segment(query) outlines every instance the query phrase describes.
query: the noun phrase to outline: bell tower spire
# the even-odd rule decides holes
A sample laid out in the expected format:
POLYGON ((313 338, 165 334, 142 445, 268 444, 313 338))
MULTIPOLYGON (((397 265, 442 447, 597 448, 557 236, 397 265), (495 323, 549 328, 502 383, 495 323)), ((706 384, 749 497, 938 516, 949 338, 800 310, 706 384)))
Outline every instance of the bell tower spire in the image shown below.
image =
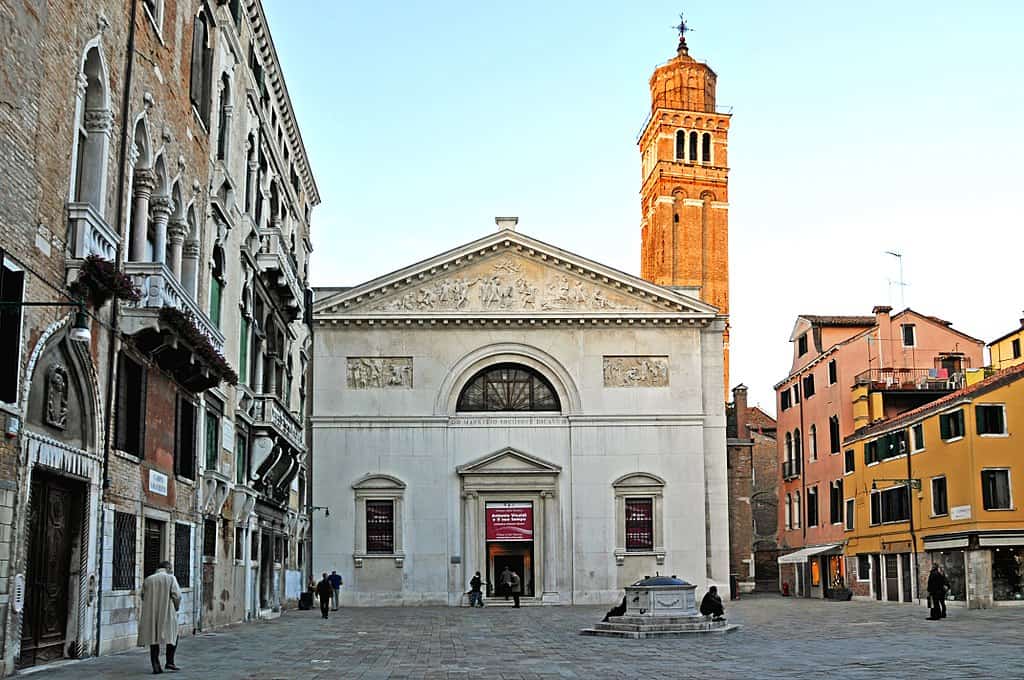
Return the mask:
MULTIPOLYGON (((641 276, 656 284, 679 288, 715 306, 724 316, 729 314, 728 242, 728 134, 731 114, 718 112, 715 101, 717 76, 709 66, 690 56, 685 34, 692 30, 681 14, 679 24, 673 27, 679 34, 676 56, 655 69, 650 79, 651 107, 649 118, 638 139, 642 162, 641 187, 641 276)), ((724 363, 726 390, 729 386, 727 329, 724 363)))

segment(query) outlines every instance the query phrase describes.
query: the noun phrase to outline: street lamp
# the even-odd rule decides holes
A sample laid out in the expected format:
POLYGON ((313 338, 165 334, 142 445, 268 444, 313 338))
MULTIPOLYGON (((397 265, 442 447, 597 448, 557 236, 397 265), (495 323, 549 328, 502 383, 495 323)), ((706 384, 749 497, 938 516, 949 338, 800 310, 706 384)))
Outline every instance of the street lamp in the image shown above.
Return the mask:
POLYGON ((325 510, 325 517, 329 517, 330 515, 329 507, 325 506, 310 506, 310 513, 314 512, 318 510, 325 510))
POLYGON ((921 490, 922 486, 921 480, 917 478, 877 478, 872 480, 872 484, 871 488, 873 491, 877 491, 877 481, 888 482, 896 484, 903 484, 915 490, 921 490))

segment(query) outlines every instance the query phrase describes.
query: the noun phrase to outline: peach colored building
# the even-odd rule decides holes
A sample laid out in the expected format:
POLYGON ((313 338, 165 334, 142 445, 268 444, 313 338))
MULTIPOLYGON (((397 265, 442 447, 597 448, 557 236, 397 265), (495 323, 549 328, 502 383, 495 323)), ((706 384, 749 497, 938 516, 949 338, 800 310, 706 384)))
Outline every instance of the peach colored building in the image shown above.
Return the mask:
POLYGON ((874 418, 891 417, 916 408, 963 386, 965 370, 983 365, 983 342, 954 329, 949 322, 908 309, 893 315, 889 306, 877 306, 871 316, 835 316, 803 315, 797 318, 790 340, 793 345, 793 360, 788 376, 776 385, 777 403, 778 453, 782 480, 779 489, 779 548, 789 552, 780 557, 780 582, 794 594, 822 597, 845 592, 843 508, 845 454, 842 441, 874 418))

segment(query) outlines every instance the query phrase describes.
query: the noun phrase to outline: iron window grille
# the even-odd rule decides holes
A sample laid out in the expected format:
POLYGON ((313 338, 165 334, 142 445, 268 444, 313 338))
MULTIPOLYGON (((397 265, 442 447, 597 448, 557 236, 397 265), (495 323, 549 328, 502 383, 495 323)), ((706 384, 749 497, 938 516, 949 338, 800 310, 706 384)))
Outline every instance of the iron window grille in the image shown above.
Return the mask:
POLYGON ((653 500, 649 498, 628 498, 625 500, 626 546, 626 552, 643 551, 653 551, 654 547, 653 516, 653 500))
POLYGON ((371 554, 392 554, 394 550, 394 505, 392 500, 366 500, 366 553, 371 554))
POLYGON ((174 548, 174 574, 181 588, 185 588, 190 587, 191 559, 191 525, 179 523, 175 525, 174 548))
POLYGON ((115 511, 114 516, 114 544, 112 578, 112 590, 134 590, 135 586, 136 527, 136 515, 115 511))
POLYGON ((545 378, 531 368, 514 364, 499 364, 480 371, 470 380, 460 394, 457 405, 458 411, 560 411, 560 404, 554 388, 545 378))

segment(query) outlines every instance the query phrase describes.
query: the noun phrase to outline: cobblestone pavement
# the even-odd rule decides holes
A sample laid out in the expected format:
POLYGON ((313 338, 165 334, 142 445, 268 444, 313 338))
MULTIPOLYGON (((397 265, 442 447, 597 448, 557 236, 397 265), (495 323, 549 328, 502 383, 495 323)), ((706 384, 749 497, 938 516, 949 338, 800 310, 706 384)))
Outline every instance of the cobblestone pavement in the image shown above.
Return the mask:
MULTIPOLYGON (((969 611, 951 607, 946 621, 929 622, 925 607, 869 602, 825 602, 761 595, 726 604, 729 620, 743 626, 730 634, 663 640, 622 640, 579 636, 578 630, 600 619, 602 607, 490 607, 482 609, 418 608, 343 609, 324 622, 317 612, 290 611, 275 621, 235 626, 181 640, 177 661, 185 670, 174 675, 183 678, 239 679, 330 678, 499 678, 503 679, 596 678, 829 678, 1018 678, 1024 677, 1019 651, 1024 637, 1024 607, 969 611)), ((147 675, 148 657, 142 650, 76 662, 32 674, 36 680, 64 680, 140 678, 147 675)))

